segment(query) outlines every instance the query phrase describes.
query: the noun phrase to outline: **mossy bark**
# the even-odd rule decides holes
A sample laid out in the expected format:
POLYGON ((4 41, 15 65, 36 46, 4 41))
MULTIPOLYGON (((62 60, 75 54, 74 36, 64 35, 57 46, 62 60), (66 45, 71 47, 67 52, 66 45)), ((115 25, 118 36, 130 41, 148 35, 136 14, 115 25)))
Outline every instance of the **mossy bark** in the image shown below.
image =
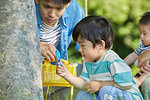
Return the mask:
POLYGON ((38 37, 36 20, 35 11, 34 0, 0 0, 0 100, 43 100, 42 82, 41 71, 41 57, 39 41, 38 37))

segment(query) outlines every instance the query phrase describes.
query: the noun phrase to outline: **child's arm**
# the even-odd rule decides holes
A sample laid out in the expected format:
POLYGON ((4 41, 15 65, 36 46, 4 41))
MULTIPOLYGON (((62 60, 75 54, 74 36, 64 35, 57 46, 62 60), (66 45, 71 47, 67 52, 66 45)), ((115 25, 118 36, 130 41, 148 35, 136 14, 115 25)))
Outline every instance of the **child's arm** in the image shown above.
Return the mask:
POLYGON ((134 52, 130 54, 123 60, 129 65, 130 65, 134 63, 134 61, 139 57, 134 53, 136 52, 134 52))
POLYGON ((145 73, 143 74, 139 77, 134 77, 134 80, 138 86, 139 87, 144 81, 146 79, 149 77, 150 77, 150 73, 145 73))
POLYGON ((122 90, 127 90, 131 88, 133 86, 121 86, 117 84, 113 81, 90 81, 92 82, 88 82, 85 87, 88 91, 88 92, 93 93, 97 92, 98 91, 104 86, 113 86, 122 90))
POLYGON ((62 63, 61 62, 61 66, 58 64, 60 63, 58 63, 56 71, 57 74, 62 77, 66 80, 71 84, 76 87, 80 89, 84 89, 85 87, 86 81, 83 79, 79 77, 77 77, 72 74, 68 71, 66 66, 62 63))

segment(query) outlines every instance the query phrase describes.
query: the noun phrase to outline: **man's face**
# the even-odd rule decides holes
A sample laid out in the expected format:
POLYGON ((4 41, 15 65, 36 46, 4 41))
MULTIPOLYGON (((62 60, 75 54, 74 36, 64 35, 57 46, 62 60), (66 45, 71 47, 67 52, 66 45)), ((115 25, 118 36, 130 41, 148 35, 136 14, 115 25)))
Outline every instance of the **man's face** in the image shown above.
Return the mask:
POLYGON ((40 14, 43 22, 52 27, 52 26, 56 25, 55 24, 64 13, 66 8, 70 5, 68 4, 67 3, 64 7, 60 7, 57 5, 53 4, 53 2, 48 2, 45 0, 40 0, 39 3, 40 14))

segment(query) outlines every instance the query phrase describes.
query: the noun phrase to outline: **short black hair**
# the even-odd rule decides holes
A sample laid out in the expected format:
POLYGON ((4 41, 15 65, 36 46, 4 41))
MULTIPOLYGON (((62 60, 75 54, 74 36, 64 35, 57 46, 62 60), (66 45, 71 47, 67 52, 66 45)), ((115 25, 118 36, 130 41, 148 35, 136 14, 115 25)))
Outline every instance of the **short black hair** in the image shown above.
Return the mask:
POLYGON ((141 24, 145 25, 150 24, 150 11, 149 11, 145 13, 144 14, 141 18, 139 22, 139 24, 141 24))
POLYGON ((90 41, 92 42, 94 47, 97 46, 95 45, 100 43, 100 39, 101 40, 105 41, 105 48, 108 49, 112 48, 114 38, 113 34, 113 30, 111 24, 104 18, 100 16, 89 16, 87 17, 86 17, 79 22, 75 27, 73 30, 73 40, 76 41, 77 41, 77 40, 80 34, 81 38, 81 39, 85 39, 90 41))
MULTIPOLYGON (((70 0, 45 0, 45 1, 54 3, 56 5, 60 7, 63 7, 72 1, 70 0)), ((40 1, 41 0, 39 0, 39 1, 40 1)))

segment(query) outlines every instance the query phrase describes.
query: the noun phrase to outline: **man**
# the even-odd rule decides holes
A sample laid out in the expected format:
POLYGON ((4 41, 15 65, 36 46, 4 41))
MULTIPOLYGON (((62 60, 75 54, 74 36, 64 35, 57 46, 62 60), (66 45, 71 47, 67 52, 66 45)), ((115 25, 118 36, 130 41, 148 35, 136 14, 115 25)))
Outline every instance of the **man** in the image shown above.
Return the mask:
POLYGON ((67 49, 71 41, 72 33, 72 31, 74 27, 84 16, 84 12, 83 10, 78 4, 75 0, 35 0, 36 7, 36 11, 38 28, 38 33, 40 40, 41 55, 45 57, 45 59, 51 62, 56 60, 55 53, 55 52, 57 48, 60 52, 62 59, 68 60, 67 51, 67 49))
MULTIPOLYGON (((62 60, 63 59, 67 60, 68 58, 67 53, 67 49, 71 41, 72 33, 72 31, 74 27, 84 16, 84 12, 83 10, 75 0, 35 0, 36 12, 37 19, 38 35, 39 35, 41 52, 42 56, 47 60, 51 62, 55 61, 56 59, 55 52, 57 48, 60 52, 62 60)), ((55 90, 56 94, 58 89, 59 93, 57 94, 61 94, 61 96, 62 98, 65 93, 63 92, 67 90, 61 87, 60 86, 60 90, 57 86, 54 90, 55 90)), ((44 88, 44 96, 45 94, 46 88, 44 88)))

